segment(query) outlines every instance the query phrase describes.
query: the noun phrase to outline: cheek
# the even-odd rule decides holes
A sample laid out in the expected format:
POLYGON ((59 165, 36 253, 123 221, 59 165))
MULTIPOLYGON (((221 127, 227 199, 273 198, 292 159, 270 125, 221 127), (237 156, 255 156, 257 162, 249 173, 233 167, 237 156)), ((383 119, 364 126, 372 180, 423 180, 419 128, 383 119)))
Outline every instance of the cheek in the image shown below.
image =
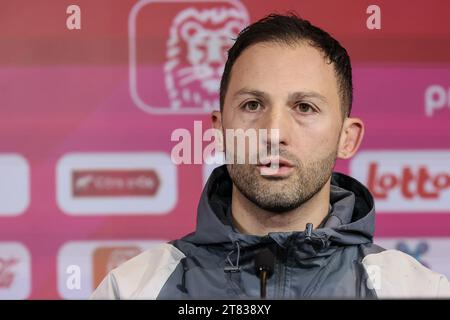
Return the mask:
MULTIPOLYGON (((236 110, 228 110, 223 113, 223 127, 226 128, 232 129, 243 128, 244 121, 243 121, 242 117, 239 117, 238 114, 237 110, 236 110)), ((233 108, 230 106, 226 106, 230 109, 233 108)))
POLYGON ((291 138, 293 150, 298 154, 305 156, 310 159, 317 158, 317 156, 327 155, 336 149, 339 139, 339 127, 335 124, 327 123, 323 123, 299 127, 295 131, 291 138))
POLYGON ((233 129, 243 129, 241 130, 255 129, 259 128, 259 122, 253 118, 244 116, 238 112, 235 112, 234 114, 227 116, 229 117, 224 118, 223 123, 224 128, 233 129))
POLYGON ((339 140, 339 131, 337 127, 333 126, 334 127, 330 127, 325 130, 320 134, 317 142, 319 147, 323 152, 324 154, 328 154, 332 151, 336 150, 339 140))
POLYGON ((333 128, 323 133, 318 142, 317 156, 321 159, 323 159, 330 156, 331 153, 336 153, 338 148, 339 137, 339 133, 337 129, 338 128, 333 128))

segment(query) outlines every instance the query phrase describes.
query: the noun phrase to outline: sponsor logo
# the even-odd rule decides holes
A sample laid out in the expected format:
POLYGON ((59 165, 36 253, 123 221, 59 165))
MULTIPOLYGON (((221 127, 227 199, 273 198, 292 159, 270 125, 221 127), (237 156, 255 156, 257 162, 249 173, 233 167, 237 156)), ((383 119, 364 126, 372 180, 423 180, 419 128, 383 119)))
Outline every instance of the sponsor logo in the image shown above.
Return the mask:
POLYGON ((16 154, 0 154, 0 216, 16 216, 24 213, 28 206, 30 201, 30 172, 28 163, 26 159, 20 155, 16 154))
POLYGON ((450 258, 447 253, 450 249, 450 238, 446 237, 440 238, 436 238, 432 237, 428 238, 417 238, 413 237, 403 238, 387 238, 381 237, 374 240, 375 243, 386 249, 392 249, 401 251, 411 256, 426 267, 434 271, 442 274, 449 278, 450 278, 450 258))
POLYGON ((130 12, 129 21, 130 91, 135 104, 146 112, 164 114, 194 114, 209 113, 212 109, 219 109, 219 91, 220 81, 226 60, 226 52, 232 45, 240 30, 249 24, 249 17, 246 8, 238 1, 233 0, 223 1, 216 0, 206 1, 163 1, 165 8, 172 8, 172 14, 166 42, 162 45, 165 56, 158 59, 165 61, 163 67, 165 89, 167 93, 168 106, 156 106, 154 102, 145 99, 139 89, 139 74, 140 74, 138 57, 150 56, 138 50, 149 47, 136 42, 139 38, 143 41, 152 41, 151 46, 155 52, 158 44, 146 37, 140 36, 140 30, 137 26, 145 25, 148 30, 157 27, 150 24, 158 19, 151 19, 144 14, 152 11, 152 7, 158 4, 160 13, 162 1, 146 0, 137 3, 130 12))
POLYGON ((12 270, 17 263, 18 263, 18 259, 16 258, 11 258, 7 259, 3 258, 0 258, 0 288, 10 288, 14 280, 15 274, 12 270))
POLYGON ((442 86, 438 85, 432 85, 427 87, 425 91, 425 113, 427 117, 433 117, 437 111, 445 108, 446 107, 450 109, 450 88, 447 89, 442 86))
POLYGON ((87 299, 107 275, 111 271, 130 259, 158 244, 166 242, 162 240, 154 240, 150 241, 142 240, 125 241, 117 240, 109 241, 79 241, 69 242, 62 246, 58 254, 57 269, 58 267, 58 290, 62 298, 69 299, 87 299))
POLYGON ((31 275, 30 256, 27 249, 22 244, 15 242, 0 242, 0 299, 27 299, 30 293, 31 283, 31 275))
POLYGON ((177 184, 176 169, 169 156, 163 153, 155 153, 137 152, 135 153, 73 153, 65 155, 60 159, 57 165, 57 202, 63 212, 73 215, 85 215, 92 214, 96 215, 139 214, 163 214, 168 212, 175 206, 177 199, 177 184))
POLYGON ((430 173, 427 166, 420 166, 415 170, 410 166, 406 166, 402 168, 401 172, 387 171, 382 173, 379 167, 379 163, 373 162, 369 163, 368 185, 376 198, 383 199, 387 198, 390 190, 398 188, 405 199, 421 198, 424 199, 437 199, 440 195, 440 191, 450 188, 450 175, 446 172, 439 173, 434 175, 430 173), (430 186, 427 191, 426 186, 430 186))
POLYGON ((429 249, 429 245, 427 241, 423 240, 418 242, 415 246, 410 248, 409 244, 404 241, 399 241, 396 246, 396 249, 405 253, 409 254, 425 266, 429 267, 428 263, 423 259, 423 255, 427 253, 429 249))
POLYGON ((73 196, 78 197, 107 196, 154 196, 158 190, 159 184, 159 178, 157 174, 154 170, 75 170, 72 174, 72 180, 73 196))
POLYGON ((375 199, 377 211, 400 212, 450 211, 450 152, 446 151, 362 151, 351 160, 350 169, 350 174, 368 187, 375 199))
POLYGON ((141 249, 137 246, 117 246, 115 247, 100 247, 95 249, 93 255, 93 282, 94 280, 93 287, 96 288, 107 274, 112 270, 128 260, 141 253, 141 249))

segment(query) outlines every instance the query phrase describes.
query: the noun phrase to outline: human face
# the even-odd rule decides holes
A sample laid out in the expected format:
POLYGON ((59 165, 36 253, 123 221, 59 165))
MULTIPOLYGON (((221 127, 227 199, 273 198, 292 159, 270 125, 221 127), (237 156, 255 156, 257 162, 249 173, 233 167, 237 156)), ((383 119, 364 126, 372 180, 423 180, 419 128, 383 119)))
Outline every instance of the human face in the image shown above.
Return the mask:
MULTIPOLYGON (((262 174, 262 166, 257 164, 228 164, 228 170, 235 186, 251 201, 261 208, 274 212, 284 212, 294 209, 307 201, 320 191, 330 178, 338 152, 341 133, 343 126, 338 85, 333 65, 327 62, 322 52, 304 42, 293 46, 268 42, 253 45, 243 51, 236 61, 232 69, 228 89, 225 97, 223 111, 215 122, 215 127, 223 130, 230 129, 257 129, 279 129, 279 143, 280 167, 278 171, 269 175, 262 174)), ((270 139, 266 139, 264 148, 270 145, 270 139)), ((247 145, 246 158, 250 152, 247 145)))

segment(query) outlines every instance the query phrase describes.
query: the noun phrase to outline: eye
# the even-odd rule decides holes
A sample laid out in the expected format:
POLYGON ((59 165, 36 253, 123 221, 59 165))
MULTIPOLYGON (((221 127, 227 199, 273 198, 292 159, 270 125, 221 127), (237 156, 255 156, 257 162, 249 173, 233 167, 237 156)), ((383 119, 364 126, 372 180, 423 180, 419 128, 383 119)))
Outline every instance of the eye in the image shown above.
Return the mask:
POLYGON ((257 101, 248 101, 240 108, 243 109, 246 111, 253 112, 257 111, 261 108, 261 104, 257 101))
POLYGON ((296 105, 296 108, 299 112, 304 113, 308 113, 315 112, 315 110, 310 104, 306 103, 300 103, 296 105))

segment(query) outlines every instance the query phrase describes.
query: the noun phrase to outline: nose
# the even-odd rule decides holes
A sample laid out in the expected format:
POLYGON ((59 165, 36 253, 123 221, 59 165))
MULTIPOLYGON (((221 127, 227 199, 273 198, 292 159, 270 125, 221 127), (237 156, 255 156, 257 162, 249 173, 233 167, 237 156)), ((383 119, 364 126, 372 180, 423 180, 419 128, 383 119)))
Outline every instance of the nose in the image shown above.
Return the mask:
POLYGON ((288 108, 285 106, 281 105, 271 107, 269 112, 266 113, 263 120, 261 124, 261 129, 267 129, 267 133, 266 137, 261 140, 266 145, 278 145, 278 147, 286 146, 290 144, 290 136, 292 133, 291 117, 288 108))

